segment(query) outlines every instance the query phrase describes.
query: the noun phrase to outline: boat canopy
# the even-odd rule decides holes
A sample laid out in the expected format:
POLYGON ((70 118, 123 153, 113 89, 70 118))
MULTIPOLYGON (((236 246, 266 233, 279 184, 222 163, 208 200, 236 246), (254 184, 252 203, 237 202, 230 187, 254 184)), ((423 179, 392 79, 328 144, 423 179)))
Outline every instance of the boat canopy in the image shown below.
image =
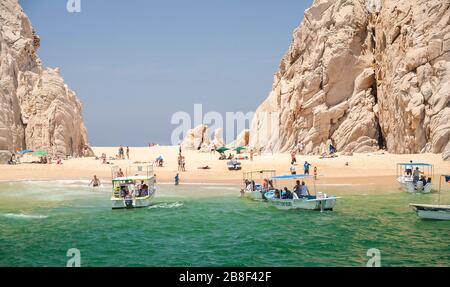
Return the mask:
POLYGON ((154 177, 152 176, 127 176, 125 177, 118 177, 113 179, 113 182, 118 181, 135 181, 144 180, 148 180, 154 177))
POLYGON ((398 163, 399 166, 433 166, 432 164, 424 163, 418 163, 414 162, 412 163, 398 163))
POLYGON ((304 174, 293 174, 291 175, 284 175, 276 176, 272 176, 271 179, 291 179, 306 178, 310 178, 314 177, 312 175, 304 174))

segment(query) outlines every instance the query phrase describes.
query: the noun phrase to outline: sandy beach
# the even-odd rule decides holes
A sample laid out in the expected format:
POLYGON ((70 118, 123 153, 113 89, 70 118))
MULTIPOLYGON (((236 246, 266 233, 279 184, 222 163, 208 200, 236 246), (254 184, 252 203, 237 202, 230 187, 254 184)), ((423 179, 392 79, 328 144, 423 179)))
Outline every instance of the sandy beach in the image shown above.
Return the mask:
MULTIPOLYGON (((117 165, 125 169, 134 162, 150 162, 160 155, 165 159, 164 167, 155 167, 154 170, 159 183, 172 183, 177 170, 178 146, 156 146, 152 147, 130 147, 130 160, 109 160, 110 164, 102 164, 102 161, 94 158, 80 158, 64 160, 62 165, 53 164, 38 164, 24 163, 13 166, 0 165, 0 181, 32 180, 58 180, 81 179, 88 180, 95 174, 100 177, 102 181, 107 182, 111 181, 111 166, 117 165)), ((396 163, 409 161, 433 163, 434 167, 434 181, 438 180, 440 174, 450 173, 450 162, 443 161, 440 154, 428 154, 396 155, 381 151, 374 153, 355 154, 351 156, 344 156, 340 155, 336 158, 330 158, 322 159, 318 156, 311 156, 297 155, 297 173, 303 173, 303 162, 307 161, 318 168, 319 179, 321 183, 334 184, 342 184, 379 185, 388 186, 395 185, 396 163)), ((186 158, 186 172, 180 172, 181 184, 194 183, 241 184, 243 175, 242 171, 227 171, 226 160, 219 160, 219 153, 205 153, 191 150, 187 150, 182 152, 186 158), (208 170, 198 169, 203 166, 210 166, 208 170)), ((290 154, 269 154, 255 155, 253 161, 247 160, 242 160, 242 170, 274 169, 278 175, 289 173, 290 161, 290 154)), ((98 156, 105 152, 108 157, 117 155, 117 147, 93 147, 94 153, 98 156)), ((241 156, 249 156, 246 152, 241 156)))

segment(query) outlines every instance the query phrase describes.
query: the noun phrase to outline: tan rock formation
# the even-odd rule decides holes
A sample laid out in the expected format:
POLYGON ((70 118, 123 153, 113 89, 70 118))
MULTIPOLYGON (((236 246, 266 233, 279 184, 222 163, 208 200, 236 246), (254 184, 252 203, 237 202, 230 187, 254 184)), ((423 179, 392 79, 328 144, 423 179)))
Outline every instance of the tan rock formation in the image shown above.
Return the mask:
POLYGON ((47 69, 43 67, 36 53, 40 43, 27 17, 16 0, 5 0, 0 3, 0 140, 0 150, 5 150, 13 152, 26 148, 31 149, 43 149, 49 151, 51 155, 68 156, 92 155, 92 151, 87 146, 87 134, 81 114, 82 107, 74 92, 67 87, 59 73, 58 69, 47 69))
POLYGON ((252 122, 250 146, 271 148, 275 150, 286 151, 291 149, 300 141, 305 144, 305 152, 320 153, 331 139, 338 150, 348 153, 373 151, 382 146, 395 153, 420 152, 442 152, 450 140, 450 53, 450 0, 432 0, 428 1, 372 0, 316 0, 305 13, 304 21, 294 32, 292 44, 280 64, 279 71, 275 74, 272 91, 258 109, 252 122))
POLYGON ((181 147, 184 151, 184 149, 193 150, 199 149, 206 146, 210 144, 209 135, 209 130, 208 125, 202 124, 194 128, 195 129, 190 129, 186 134, 182 142, 181 143, 181 147))

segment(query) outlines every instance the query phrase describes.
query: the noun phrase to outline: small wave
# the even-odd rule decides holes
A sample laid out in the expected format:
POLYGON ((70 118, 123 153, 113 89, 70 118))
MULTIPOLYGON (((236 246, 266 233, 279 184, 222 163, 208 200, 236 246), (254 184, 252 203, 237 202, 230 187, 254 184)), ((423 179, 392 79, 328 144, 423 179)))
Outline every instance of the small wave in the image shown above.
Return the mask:
POLYGON ((35 215, 19 213, 6 213, 1 215, 4 216, 2 217, 17 219, 43 219, 48 218, 48 216, 42 215, 35 215))
POLYGON ((161 203, 149 206, 148 208, 150 209, 159 208, 169 209, 172 208, 177 208, 183 206, 184 204, 180 202, 176 202, 172 203, 161 203))

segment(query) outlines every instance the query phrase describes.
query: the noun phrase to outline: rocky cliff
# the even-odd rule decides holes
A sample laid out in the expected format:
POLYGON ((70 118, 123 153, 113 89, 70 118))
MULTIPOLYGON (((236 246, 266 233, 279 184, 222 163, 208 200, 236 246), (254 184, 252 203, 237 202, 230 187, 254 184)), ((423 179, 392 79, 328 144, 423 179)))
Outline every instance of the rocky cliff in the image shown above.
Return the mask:
POLYGON ((384 148, 393 153, 410 153, 427 152, 440 153, 449 148, 450 130, 450 0, 315 0, 311 8, 305 10, 303 23, 293 32, 293 41, 280 63, 279 70, 274 76, 273 87, 268 97, 257 110, 252 123, 250 146, 271 147, 275 150, 288 151, 300 141, 305 144, 307 153, 320 153, 326 150, 327 143, 333 142, 339 151, 364 152, 384 148))
POLYGON ((44 68, 36 53, 40 43, 40 39, 35 33, 27 17, 16 0, 1 0, 0 5, 0 141, 0 150, 5 159, 10 152, 15 152, 22 149, 43 149, 49 151, 53 155, 67 156, 65 155, 79 156, 93 153, 87 146, 87 134, 82 117, 82 106, 75 94, 64 82, 57 69, 44 68))

